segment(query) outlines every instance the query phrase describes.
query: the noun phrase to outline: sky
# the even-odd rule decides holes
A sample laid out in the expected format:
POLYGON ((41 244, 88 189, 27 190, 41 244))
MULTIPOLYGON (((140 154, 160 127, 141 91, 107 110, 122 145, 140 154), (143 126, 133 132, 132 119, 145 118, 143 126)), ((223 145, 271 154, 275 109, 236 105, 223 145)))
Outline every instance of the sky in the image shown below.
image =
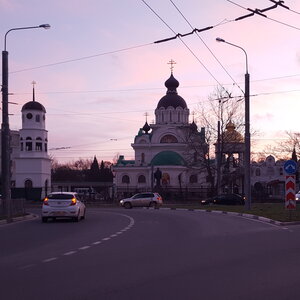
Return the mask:
POLYGON ((129 159, 135 157, 131 145, 139 129, 144 125, 147 111, 149 124, 155 119, 154 112, 158 102, 167 92, 163 82, 170 77, 170 59, 176 61, 174 76, 180 83, 178 92, 186 101, 191 113, 196 110, 200 103, 208 103, 208 98, 220 83, 236 96, 243 94, 234 82, 244 89, 245 55, 241 50, 215 40, 220 37, 245 49, 248 56, 250 79, 250 107, 251 130, 260 132, 253 139, 252 151, 259 151, 264 145, 285 139, 285 131, 299 131, 300 89, 300 0, 287 0, 283 2, 290 10, 281 7, 265 12, 267 18, 257 15, 238 21, 233 20, 250 12, 244 8, 261 9, 274 5, 270 0, 233 0, 238 6, 226 0, 84 0, 45 1, 33 0, 0 0, 0 31, 2 50, 5 33, 12 28, 34 26, 47 23, 51 25, 50 30, 38 29, 12 31, 7 36, 7 49, 9 56, 9 101, 16 103, 9 106, 10 128, 16 130, 21 129, 21 107, 27 102, 32 100, 32 81, 35 81, 36 100, 44 105, 47 112, 46 125, 48 132, 49 154, 60 162, 74 161, 80 158, 91 159, 95 156, 100 160, 112 161, 117 155, 122 154, 129 159), (185 45, 178 38, 161 44, 153 42, 171 37, 178 33, 192 32, 189 23, 194 28, 214 27, 198 34, 201 38, 194 34, 183 38, 185 45), (216 57, 230 75, 225 72, 215 58, 216 57))

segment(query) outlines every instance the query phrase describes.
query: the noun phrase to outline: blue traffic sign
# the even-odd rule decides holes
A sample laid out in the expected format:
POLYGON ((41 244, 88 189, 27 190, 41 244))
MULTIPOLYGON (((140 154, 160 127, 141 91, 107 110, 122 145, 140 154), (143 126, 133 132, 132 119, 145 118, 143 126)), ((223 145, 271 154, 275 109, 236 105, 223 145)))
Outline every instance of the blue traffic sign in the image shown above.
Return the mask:
POLYGON ((297 169, 297 163, 293 160, 289 160, 285 162, 284 165, 284 169, 287 174, 295 174, 297 169))

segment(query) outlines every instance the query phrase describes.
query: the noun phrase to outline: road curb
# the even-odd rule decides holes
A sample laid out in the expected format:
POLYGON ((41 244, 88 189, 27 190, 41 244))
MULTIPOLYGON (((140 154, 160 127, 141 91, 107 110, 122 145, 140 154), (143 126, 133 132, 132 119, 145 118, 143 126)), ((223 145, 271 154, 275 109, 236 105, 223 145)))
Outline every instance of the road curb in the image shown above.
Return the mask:
POLYGON ((37 218, 38 218, 38 215, 32 214, 26 214, 28 215, 18 217, 12 218, 12 222, 8 224, 6 219, 2 220, 0 220, 0 227, 1 225, 5 225, 12 224, 18 222, 30 220, 37 218))
MULTIPOLYGON (((182 208, 170 207, 172 208, 163 207, 161 208, 157 208, 155 209, 169 210, 188 211, 193 211, 198 212, 196 211, 203 212, 221 214, 225 214, 233 216, 238 216, 250 219, 258 220, 262 222, 273 224, 279 226, 296 225, 300 225, 300 221, 288 222, 283 222, 260 216, 250 214, 246 213, 232 212, 218 210, 202 209, 191 209, 185 208, 187 209, 182 208)), ((148 207, 144 209, 154 209, 152 208, 148 208, 148 207)))

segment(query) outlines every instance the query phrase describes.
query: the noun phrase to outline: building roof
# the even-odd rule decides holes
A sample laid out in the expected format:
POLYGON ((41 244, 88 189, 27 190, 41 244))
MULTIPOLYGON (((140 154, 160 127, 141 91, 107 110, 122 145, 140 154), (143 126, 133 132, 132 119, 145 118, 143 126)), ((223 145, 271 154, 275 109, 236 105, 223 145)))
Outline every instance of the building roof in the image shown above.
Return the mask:
POLYGON ((41 111, 45 113, 46 113, 46 110, 44 106, 38 102, 36 101, 30 101, 26 103, 23 106, 21 111, 23 112, 25 110, 34 110, 41 111))
POLYGON ((185 162, 183 158, 177 153, 173 151, 163 151, 159 153, 152 159, 151 164, 151 165, 155 166, 170 165, 185 165, 185 162))

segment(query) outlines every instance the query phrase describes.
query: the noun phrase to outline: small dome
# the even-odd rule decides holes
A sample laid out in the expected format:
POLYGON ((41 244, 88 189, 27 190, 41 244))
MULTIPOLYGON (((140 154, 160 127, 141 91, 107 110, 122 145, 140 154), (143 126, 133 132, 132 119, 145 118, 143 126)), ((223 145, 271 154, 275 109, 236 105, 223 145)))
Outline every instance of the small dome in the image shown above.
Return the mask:
POLYGON ((151 128, 147 122, 147 120, 142 129, 144 130, 147 135, 148 133, 149 132, 151 128))
POLYGON ((165 96, 161 98, 159 102, 158 101, 157 109, 161 108, 162 107, 166 108, 170 107, 170 106, 175 108, 178 107, 187 108, 186 102, 185 101, 182 97, 178 95, 177 90, 176 90, 179 85, 179 83, 174 77, 172 73, 169 79, 165 81, 165 86, 167 87, 167 91, 165 96))
POLYGON ((46 113, 46 110, 44 106, 38 102, 36 101, 32 101, 25 103, 23 106, 21 111, 23 112, 25 110, 36 110, 41 111, 45 113, 46 113))
POLYGON ((196 132, 198 129, 196 123, 193 121, 190 125, 190 127, 191 131, 196 132))
POLYGON ((234 124, 230 120, 229 122, 226 126, 226 130, 224 133, 223 137, 223 141, 229 143, 242 143, 244 140, 243 136, 238 132, 234 129, 236 128, 234 124))

